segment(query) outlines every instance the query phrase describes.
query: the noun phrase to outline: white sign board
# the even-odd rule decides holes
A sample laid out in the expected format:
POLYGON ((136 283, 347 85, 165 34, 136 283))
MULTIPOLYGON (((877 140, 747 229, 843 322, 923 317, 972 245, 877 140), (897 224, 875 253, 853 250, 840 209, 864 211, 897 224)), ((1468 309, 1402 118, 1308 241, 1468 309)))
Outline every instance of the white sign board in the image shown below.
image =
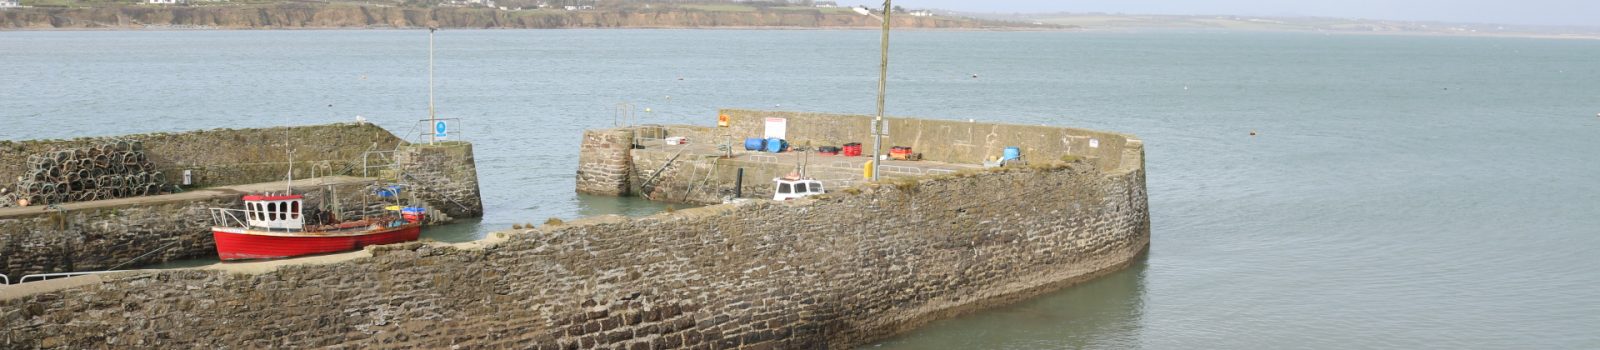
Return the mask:
POLYGON ((438 120, 434 122, 433 128, 434 134, 434 138, 439 139, 443 139, 448 137, 448 126, 446 121, 438 120))
POLYGON ((1089 141, 1089 146, 1092 148, 1098 148, 1100 144, 1098 139, 1091 138, 1089 141))
POLYGON ((764 137, 769 139, 772 138, 786 139, 786 118, 765 118, 765 126, 764 137))

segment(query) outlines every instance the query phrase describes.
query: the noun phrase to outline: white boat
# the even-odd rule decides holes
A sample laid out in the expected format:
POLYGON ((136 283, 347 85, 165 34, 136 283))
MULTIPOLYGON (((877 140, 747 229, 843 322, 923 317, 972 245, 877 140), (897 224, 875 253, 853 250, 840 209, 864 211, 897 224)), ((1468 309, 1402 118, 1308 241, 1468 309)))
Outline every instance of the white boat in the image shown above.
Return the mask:
POLYGON ((775 184, 774 199, 779 201, 790 200, 816 195, 825 194, 826 190, 822 182, 815 179, 796 177, 783 177, 774 179, 775 184))

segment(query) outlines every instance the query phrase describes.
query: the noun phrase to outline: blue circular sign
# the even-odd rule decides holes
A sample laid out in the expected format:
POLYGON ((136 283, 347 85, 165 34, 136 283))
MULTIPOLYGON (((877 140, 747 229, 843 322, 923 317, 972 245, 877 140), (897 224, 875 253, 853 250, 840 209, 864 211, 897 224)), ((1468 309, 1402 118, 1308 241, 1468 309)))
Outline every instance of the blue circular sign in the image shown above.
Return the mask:
POLYGON ((442 121, 436 121, 435 125, 434 126, 436 133, 440 133, 441 134, 446 133, 447 129, 447 125, 446 122, 442 121))

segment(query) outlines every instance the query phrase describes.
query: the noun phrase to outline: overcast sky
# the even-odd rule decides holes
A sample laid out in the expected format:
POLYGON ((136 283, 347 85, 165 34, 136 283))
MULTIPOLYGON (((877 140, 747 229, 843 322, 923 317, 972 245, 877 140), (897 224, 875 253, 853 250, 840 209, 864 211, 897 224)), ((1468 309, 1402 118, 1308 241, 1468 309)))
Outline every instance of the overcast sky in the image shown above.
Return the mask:
MULTIPOLYGON (((1116 12, 1140 14, 1300 16, 1513 24, 1600 26, 1600 0, 900 0, 892 3, 909 9, 934 8, 979 12, 1116 12)), ((841 4, 869 4, 873 7, 882 6, 882 0, 842 0, 841 4)))

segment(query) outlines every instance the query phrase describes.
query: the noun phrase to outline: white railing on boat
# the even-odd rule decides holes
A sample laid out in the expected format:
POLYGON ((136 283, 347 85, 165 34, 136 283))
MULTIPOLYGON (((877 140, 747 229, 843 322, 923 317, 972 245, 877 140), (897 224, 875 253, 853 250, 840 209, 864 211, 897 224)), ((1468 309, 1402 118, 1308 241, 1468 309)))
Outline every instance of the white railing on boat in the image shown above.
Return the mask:
POLYGON ((248 217, 248 211, 237 209, 213 208, 209 208, 213 222, 213 226, 224 227, 249 227, 244 218, 248 217))
POLYGON ((86 275, 120 272, 129 271, 127 270, 110 270, 106 271, 97 271, 75 272, 51 273, 27 275, 20 278, 17 283, 20 284, 25 283, 31 280, 35 280, 42 281, 55 278, 72 277, 86 275))

